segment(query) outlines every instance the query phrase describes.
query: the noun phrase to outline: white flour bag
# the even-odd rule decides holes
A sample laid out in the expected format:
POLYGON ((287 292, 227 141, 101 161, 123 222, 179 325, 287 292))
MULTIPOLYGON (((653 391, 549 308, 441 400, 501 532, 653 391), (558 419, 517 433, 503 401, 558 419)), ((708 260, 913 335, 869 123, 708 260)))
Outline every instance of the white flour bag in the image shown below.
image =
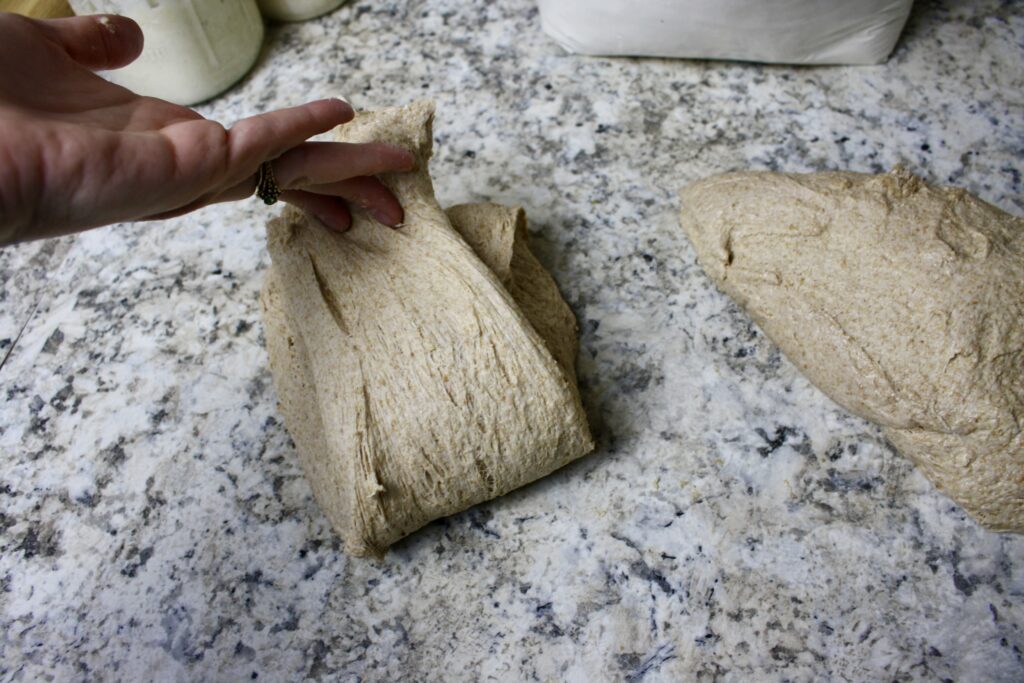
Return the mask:
POLYGON ((871 64, 884 62, 894 47, 911 9, 912 0, 538 0, 543 30, 570 52, 595 55, 619 55, 719 59, 801 64, 871 64))

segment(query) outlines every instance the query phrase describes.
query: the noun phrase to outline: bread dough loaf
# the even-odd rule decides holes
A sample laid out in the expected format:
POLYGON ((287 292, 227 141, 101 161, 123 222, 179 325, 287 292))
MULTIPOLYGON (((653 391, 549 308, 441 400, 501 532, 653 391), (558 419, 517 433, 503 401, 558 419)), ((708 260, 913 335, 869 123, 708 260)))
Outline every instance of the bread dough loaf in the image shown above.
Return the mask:
POLYGON ((681 191, 681 220, 703 267, 719 287, 739 303, 811 381, 851 412, 880 424, 890 442, 919 465, 928 477, 981 523, 994 530, 1023 532, 1024 524, 1024 222, 958 189, 933 187, 900 167, 887 174, 822 173, 816 174, 730 173, 696 183, 681 191))
POLYGON ((337 235, 291 207, 267 226, 272 262, 261 296, 269 357, 281 410, 314 494, 351 554, 375 554, 430 521, 500 495, 543 476, 590 451, 593 445, 575 383, 576 324, 553 281, 527 249, 523 211, 495 205, 465 205, 451 209, 451 222, 436 202, 426 165, 431 153, 433 104, 420 102, 408 106, 362 114, 339 130, 344 142, 382 141, 407 147, 417 155, 417 171, 382 176, 406 210, 404 228, 388 229, 357 211, 350 231, 337 235))

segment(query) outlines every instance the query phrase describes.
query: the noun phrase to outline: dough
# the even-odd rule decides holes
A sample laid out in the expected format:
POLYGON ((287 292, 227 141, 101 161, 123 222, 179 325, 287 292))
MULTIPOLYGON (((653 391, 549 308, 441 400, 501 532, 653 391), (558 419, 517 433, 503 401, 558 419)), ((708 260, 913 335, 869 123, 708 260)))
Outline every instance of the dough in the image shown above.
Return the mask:
POLYGON ((931 186, 899 166, 888 174, 821 173, 817 174, 730 173, 696 183, 681 191, 681 221, 705 270, 754 320, 815 385, 848 410, 881 425, 888 440, 920 466, 927 476, 982 524, 996 531, 1024 531, 1024 222, 958 189, 931 186))
POLYGON ((522 312, 547 345, 549 351, 569 378, 572 385, 576 386, 575 361, 578 349, 576 320, 571 310, 562 298, 554 281, 529 249, 526 215, 522 209, 487 203, 457 205, 445 211, 451 224, 478 256, 494 273, 502 285, 511 295, 522 312))
POLYGON ((267 226, 272 262, 261 296, 269 357, 281 411, 315 495, 349 552, 358 555, 376 554, 428 522, 505 493, 545 475, 592 450, 593 445, 575 383, 576 323, 552 280, 528 250, 524 213, 495 205, 468 205, 452 208, 450 221, 436 202, 426 165, 431 153, 433 104, 418 102, 407 107, 362 114, 339 130, 344 142, 384 141, 404 146, 417 154, 417 171, 383 176, 406 210, 405 227, 392 231, 356 211, 352 229, 339 236, 292 208, 267 226))

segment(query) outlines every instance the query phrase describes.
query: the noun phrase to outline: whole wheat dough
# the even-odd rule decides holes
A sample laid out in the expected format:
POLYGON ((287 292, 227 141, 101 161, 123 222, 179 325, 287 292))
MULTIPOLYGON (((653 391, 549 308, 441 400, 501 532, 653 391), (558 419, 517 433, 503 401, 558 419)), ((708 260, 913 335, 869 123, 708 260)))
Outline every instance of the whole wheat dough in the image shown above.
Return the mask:
POLYGON ((739 303, 811 381, 851 412, 883 425, 887 439, 919 465, 928 477, 981 523, 994 530, 1024 531, 1024 222, 958 189, 931 186, 900 167, 887 174, 822 173, 818 174, 730 173, 696 183, 681 191, 682 222, 703 267, 721 289, 739 303))
POLYGON ((494 205, 465 205, 453 208, 449 218, 436 202, 426 164, 431 155, 433 104, 418 102, 407 107, 362 114, 342 128, 338 139, 348 142, 382 141, 404 146, 417 154, 417 171, 383 176, 405 209, 405 227, 394 231, 357 212, 351 230, 337 235, 293 208, 267 226, 272 263, 261 296, 269 357, 282 412, 315 496, 350 552, 357 555, 376 554, 428 522, 505 493, 545 475, 592 450, 593 445, 575 383, 576 323, 553 281, 528 250, 525 218, 521 210, 494 205))

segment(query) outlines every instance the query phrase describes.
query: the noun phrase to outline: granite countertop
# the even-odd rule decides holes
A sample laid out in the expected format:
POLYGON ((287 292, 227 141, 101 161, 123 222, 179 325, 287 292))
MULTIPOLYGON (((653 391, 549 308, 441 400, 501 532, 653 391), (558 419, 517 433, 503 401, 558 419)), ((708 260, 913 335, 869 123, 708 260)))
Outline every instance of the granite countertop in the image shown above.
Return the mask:
POLYGON ((526 207, 539 253, 581 321, 581 390, 599 442, 598 451, 537 484, 424 528, 377 561, 346 557, 312 498, 277 412, 256 297, 268 260, 262 233, 268 209, 255 201, 224 205, 163 223, 122 225, 0 252, 0 624, 0 677, 4 680, 559 680, 1024 681, 1024 538, 984 532, 887 444, 875 428, 840 409, 813 387, 703 274, 677 222, 677 190, 691 180, 731 169, 882 171, 901 161, 930 181, 956 184, 1017 215, 1024 214, 1020 172, 1024 149, 1024 15, 1017 2, 920 1, 890 62, 877 67, 807 68, 570 56, 543 35, 530 0, 491 3, 354 1, 325 19, 271 29, 260 61, 245 81, 199 110, 224 122, 321 96, 344 95, 363 109, 430 97, 437 101, 435 179, 443 204, 487 199, 526 207))

